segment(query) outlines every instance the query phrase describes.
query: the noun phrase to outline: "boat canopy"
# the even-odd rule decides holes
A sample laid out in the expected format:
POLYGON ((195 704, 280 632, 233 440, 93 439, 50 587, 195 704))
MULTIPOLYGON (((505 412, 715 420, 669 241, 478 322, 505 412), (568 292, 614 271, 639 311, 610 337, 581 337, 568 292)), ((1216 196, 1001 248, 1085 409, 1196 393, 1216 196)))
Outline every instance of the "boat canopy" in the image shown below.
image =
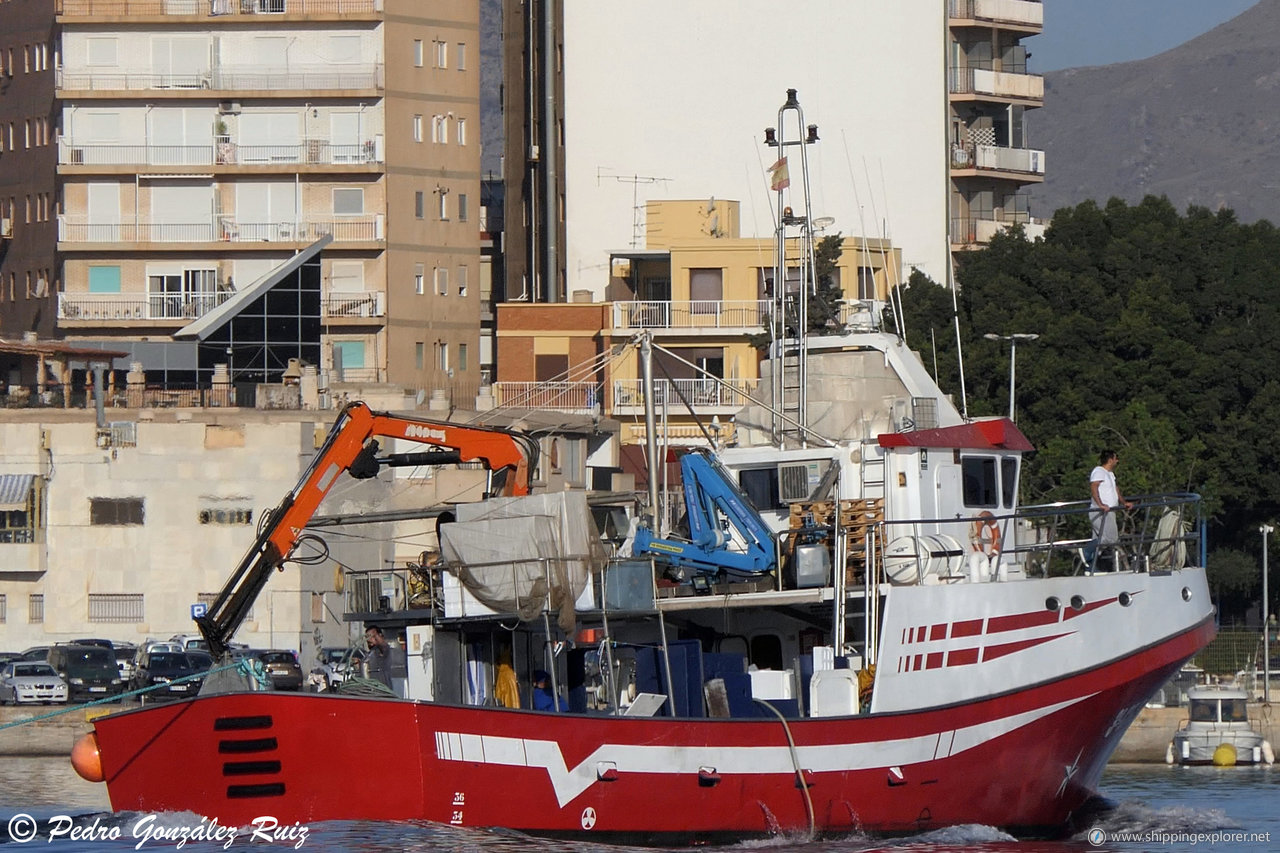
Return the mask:
POLYGON ((1031 451, 1036 448, 1008 417, 943 427, 905 432, 884 433, 877 436, 880 447, 905 447, 1031 451))

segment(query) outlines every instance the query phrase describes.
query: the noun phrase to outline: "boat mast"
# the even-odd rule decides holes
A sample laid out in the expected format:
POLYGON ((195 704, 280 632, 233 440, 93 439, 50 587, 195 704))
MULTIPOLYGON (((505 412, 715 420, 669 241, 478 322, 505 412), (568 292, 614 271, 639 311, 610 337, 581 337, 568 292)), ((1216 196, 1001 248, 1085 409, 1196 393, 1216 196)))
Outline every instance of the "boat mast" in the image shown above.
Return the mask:
POLYGON ((788 89, 786 101, 778 111, 776 127, 765 128, 765 145, 779 149, 779 156, 771 169, 770 184, 776 195, 775 261, 770 321, 772 440, 781 448, 788 436, 795 438, 802 447, 807 446, 807 384, 806 349, 809 294, 815 284, 807 146, 818 141, 818 125, 805 125, 796 89, 788 89), (801 179, 799 198, 791 191, 787 148, 797 147, 800 153, 801 179), (795 261, 800 272, 793 294, 787 279, 788 260, 795 261), (799 238, 798 256, 787 258, 788 229, 799 238), (786 120, 788 112, 794 114, 795 137, 789 139, 786 120), (789 428, 785 416, 789 413, 799 428, 789 428))

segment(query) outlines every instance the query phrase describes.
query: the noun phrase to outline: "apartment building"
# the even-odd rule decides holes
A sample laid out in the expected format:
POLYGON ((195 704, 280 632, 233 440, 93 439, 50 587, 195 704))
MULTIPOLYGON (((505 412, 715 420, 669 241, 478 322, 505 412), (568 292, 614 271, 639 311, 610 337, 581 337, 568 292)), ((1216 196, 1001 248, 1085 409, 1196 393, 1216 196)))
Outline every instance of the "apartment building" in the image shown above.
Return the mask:
POLYGON ((763 143, 763 129, 774 124, 787 89, 797 89, 806 122, 818 125, 820 142, 809 149, 813 217, 834 217, 836 230, 888 239, 901 250, 905 276, 917 269, 939 282, 947 281, 951 249, 989 236, 997 226, 1029 217, 1015 188, 1042 178, 1044 157, 1029 152, 1023 115, 1043 98, 1042 79, 1027 72, 1022 40, 1042 30, 1043 6, 1036 0, 901 0, 891 3, 796 0, 783 11, 763 0, 655 0, 645 4, 602 0, 565 6, 566 172, 570 227, 566 257, 569 292, 586 288, 603 297, 610 251, 639 247, 636 209, 652 199, 729 197, 742 200, 744 236, 766 237, 775 231, 767 171, 774 159, 763 143), (964 163, 954 151, 961 146, 974 151, 964 163), (954 224, 966 228, 958 241, 949 233, 954 224))
POLYGON ((1043 31, 1043 4, 1026 0, 949 0, 950 50, 948 68, 951 213, 950 234, 953 249, 972 248, 988 242, 996 232, 1015 224, 1021 225, 1030 239, 1043 234, 1045 224, 1029 210, 1027 195, 1019 190, 1044 179, 1045 152, 1031 147, 1026 113, 1044 104, 1043 77, 1028 72, 1028 51, 1022 40, 1043 31))
MULTIPOLYGON (((598 415, 619 422, 619 441, 624 447, 645 442, 645 403, 635 337, 648 330, 656 344, 654 401, 660 436, 674 445, 705 444, 704 428, 715 430, 717 441, 733 440, 735 415, 757 395, 762 342, 767 330, 773 283, 775 245, 772 238, 740 237, 741 203, 732 199, 649 201, 645 210, 647 248, 614 252, 610 259, 611 274, 605 301, 592 301, 589 292, 578 293, 578 301, 562 304, 506 304, 498 307, 498 381, 492 386, 497 405, 598 415)), ((848 329, 874 328, 882 321, 879 313, 900 270, 901 252, 883 240, 844 236, 832 281, 842 294, 835 312, 836 322, 848 329)), ((788 266, 787 282, 800 281, 800 268, 788 266)))
MULTIPOLYGON (((324 240, 319 314, 308 317, 281 300, 262 317, 266 334, 305 341, 318 356, 318 368, 334 381, 386 382, 473 398, 478 386, 480 231, 478 16, 477 4, 453 0, 424 5, 402 0, 61 0, 46 39, 50 85, 41 113, 51 117, 49 183, 55 184, 56 260, 51 278, 53 334, 133 354, 152 382, 206 383, 209 367, 192 362, 183 330, 220 308, 304 249, 324 240)), ((227 357, 234 382, 276 382, 288 366, 240 355, 231 341, 227 357)), ((31 3, 0 4, 0 20, 31 3)))
POLYGON ((0 337, 17 340, 30 331, 49 338, 55 329, 57 265, 56 250, 56 128, 49 109, 53 99, 55 49, 53 4, 24 0, 0 3, 0 337))

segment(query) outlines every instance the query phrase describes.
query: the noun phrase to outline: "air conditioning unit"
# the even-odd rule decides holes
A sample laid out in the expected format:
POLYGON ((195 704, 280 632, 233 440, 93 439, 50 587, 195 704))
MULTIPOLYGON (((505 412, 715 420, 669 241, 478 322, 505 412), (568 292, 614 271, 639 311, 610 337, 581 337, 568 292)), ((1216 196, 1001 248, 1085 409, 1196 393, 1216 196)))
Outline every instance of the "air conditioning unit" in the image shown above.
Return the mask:
POLYGON ((12 219, 7 217, 3 218, 0 218, 0 238, 12 238, 13 226, 12 219))
POLYGON ((232 115, 237 115, 241 113, 242 106, 240 102, 230 101, 232 102, 219 102, 219 112, 223 114, 232 115))
POLYGON ((791 503, 809 500, 810 496, 822 480, 823 464, 817 460, 795 464, 778 465, 778 478, 779 500, 783 503, 791 503))

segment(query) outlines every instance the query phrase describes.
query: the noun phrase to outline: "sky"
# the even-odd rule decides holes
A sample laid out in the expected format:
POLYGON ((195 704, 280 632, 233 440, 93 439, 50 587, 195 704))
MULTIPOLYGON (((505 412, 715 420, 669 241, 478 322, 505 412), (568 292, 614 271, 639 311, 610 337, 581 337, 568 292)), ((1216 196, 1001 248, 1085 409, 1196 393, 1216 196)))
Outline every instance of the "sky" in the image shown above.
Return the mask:
POLYGON ((1183 43, 1234 17, 1256 4, 1259 0, 1044 0, 1044 32, 1024 42, 1031 54, 1029 71, 1040 73, 1064 68, 1115 63, 1150 57, 1183 43))

